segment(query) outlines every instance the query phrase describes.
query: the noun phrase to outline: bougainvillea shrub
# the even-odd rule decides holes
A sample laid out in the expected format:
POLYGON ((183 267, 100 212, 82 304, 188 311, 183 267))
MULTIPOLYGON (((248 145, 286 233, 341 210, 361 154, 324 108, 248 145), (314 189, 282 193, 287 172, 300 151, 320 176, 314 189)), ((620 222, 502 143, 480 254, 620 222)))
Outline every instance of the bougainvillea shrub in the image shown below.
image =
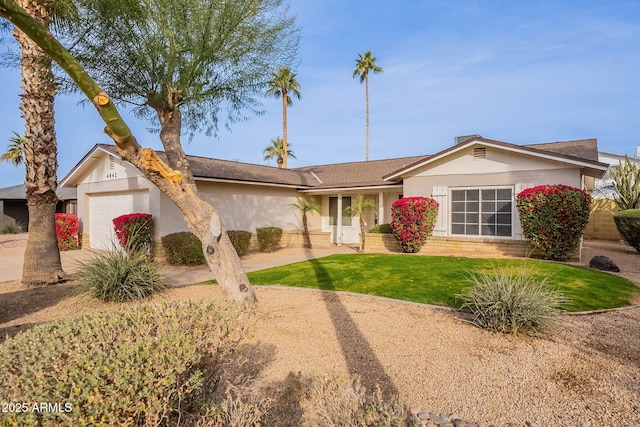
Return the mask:
POLYGON ((55 223, 56 235, 59 249, 62 251, 71 250, 79 249, 79 223, 77 215, 73 214, 59 213, 55 213, 55 223))
POLYGON ((564 185, 543 185, 523 190, 517 195, 516 202, 524 235, 544 259, 562 260, 567 259, 577 247, 589 217, 591 198, 589 194, 577 188, 564 185))
POLYGON ((113 219, 114 228, 118 242, 125 250, 134 252, 140 250, 146 251, 150 254, 152 243, 152 215, 144 213, 133 213, 119 216, 113 219))
POLYGON ((419 251, 426 241, 431 235, 435 224, 439 205, 436 201, 430 198, 422 197, 409 197, 399 199, 393 202, 391 209, 392 220, 391 227, 393 234, 396 238, 404 253, 415 253, 419 251))

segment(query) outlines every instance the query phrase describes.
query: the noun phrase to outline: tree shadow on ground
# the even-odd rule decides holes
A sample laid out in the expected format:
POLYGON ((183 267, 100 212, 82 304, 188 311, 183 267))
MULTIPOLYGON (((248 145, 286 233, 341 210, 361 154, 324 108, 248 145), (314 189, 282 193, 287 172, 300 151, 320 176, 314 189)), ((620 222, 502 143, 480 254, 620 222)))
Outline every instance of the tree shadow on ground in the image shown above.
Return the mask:
POLYGON ((339 294, 335 292, 335 287, 327 270, 320 259, 309 259, 317 279, 325 291, 321 293, 331 319, 350 375, 359 375, 362 384, 370 394, 379 386, 385 400, 391 399, 399 393, 391 378, 386 372, 383 366, 366 338, 360 330, 349 312, 340 299, 339 294))
MULTIPOLYGON (((13 292, 4 293, 0 293, 0 324, 13 321, 53 306, 74 294, 74 286, 68 283, 41 287, 24 287, 13 292)), ((11 326, 0 328, 0 341, 4 341, 6 332, 13 336, 17 332, 11 333, 17 329, 22 330, 21 325, 15 325, 20 327, 11 326)))

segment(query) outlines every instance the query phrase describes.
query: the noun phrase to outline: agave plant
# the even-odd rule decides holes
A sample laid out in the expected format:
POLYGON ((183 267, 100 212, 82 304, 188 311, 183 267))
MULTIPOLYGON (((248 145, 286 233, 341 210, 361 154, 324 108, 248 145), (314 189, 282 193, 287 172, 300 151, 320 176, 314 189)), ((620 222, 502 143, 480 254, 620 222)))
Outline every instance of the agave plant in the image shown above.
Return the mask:
POLYGON ((622 160, 619 167, 611 170, 611 176, 613 180, 613 186, 616 193, 615 197, 615 201, 620 210, 636 209, 640 209, 640 164, 631 161, 627 155, 623 164, 622 160))

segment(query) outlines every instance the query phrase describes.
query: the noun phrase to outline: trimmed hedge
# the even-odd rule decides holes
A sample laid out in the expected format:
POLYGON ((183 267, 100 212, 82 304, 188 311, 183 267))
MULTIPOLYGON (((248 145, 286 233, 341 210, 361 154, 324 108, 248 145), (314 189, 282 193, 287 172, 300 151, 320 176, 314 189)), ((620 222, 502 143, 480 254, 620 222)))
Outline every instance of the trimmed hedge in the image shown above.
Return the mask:
POLYGON ((624 240, 631 246, 635 248, 640 253, 640 209, 629 209, 627 210, 620 211, 614 214, 614 220, 619 231, 624 240))
POLYGON ((231 242, 237 253, 241 257, 247 253, 251 242, 251 234, 249 231, 239 230, 228 230, 227 233, 231 242))
POLYGON ((175 302, 123 305, 104 311, 38 326, 5 341, 0 347, 0 399, 4 402, 48 402, 59 405, 58 410, 36 411, 31 407, 25 412, 0 413, 0 425, 71 425, 76 426, 119 425, 153 426, 158 425, 175 425, 203 407, 214 404, 213 395, 216 385, 225 382, 224 366, 235 358, 241 342, 247 335, 252 324, 253 312, 244 305, 198 301, 173 301, 175 302))
POLYGON ((436 222, 439 205, 434 199, 423 197, 408 197, 399 199, 393 202, 391 208, 391 214, 392 218, 391 227, 394 235, 404 253, 417 253, 432 234, 436 222))
POLYGON ((389 234, 393 233, 393 231, 390 224, 386 223, 382 223, 384 224, 379 224, 371 228, 368 232, 370 233, 389 234))
POLYGON ((187 232, 179 232, 166 235, 161 238, 167 261, 171 265, 202 265, 206 263, 201 242, 193 233, 187 232))
POLYGON ((273 252, 278 249, 279 244, 281 240, 283 230, 278 227, 264 227, 262 228, 257 228, 256 231, 259 248, 261 252, 273 252))
POLYGON ((516 203, 524 235, 529 241, 533 248, 537 250, 544 259, 563 260, 567 259, 578 246, 584 230, 589 218, 591 199, 589 194, 577 188, 564 185, 543 185, 523 190, 516 196, 516 203))

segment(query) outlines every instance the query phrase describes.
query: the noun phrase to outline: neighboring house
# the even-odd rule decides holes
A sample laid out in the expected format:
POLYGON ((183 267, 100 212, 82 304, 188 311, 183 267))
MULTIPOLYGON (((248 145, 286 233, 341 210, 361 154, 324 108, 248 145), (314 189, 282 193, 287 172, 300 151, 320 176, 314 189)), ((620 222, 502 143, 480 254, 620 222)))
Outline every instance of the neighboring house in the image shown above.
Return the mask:
MULTIPOLYGON (((597 141, 593 139, 522 146, 472 136, 458 139, 455 145, 434 155, 314 166, 286 169, 192 156, 188 156, 191 168, 202 196, 219 210, 227 229, 240 229, 255 232, 256 227, 277 226, 293 235, 301 229, 300 214, 288 206, 299 197, 314 197, 322 206, 322 215, 311 215, 309 228, 325 237, 326 243, 357 243, 359 238, 358 218, 347 217, 343 212, 357 194, 364 194, 376 202, 377 210, 367 213, 367 229, 378 223, 390 223, 390 208, 393 201, 403 196, 423 196, 435 198, 441 204, 434 237, 446 241, 460 241, 470 248, 477 242, 487 243, 517 241, 522 246, 522 236, 515 206, 515 195, 525 188, 542 184, 564 184, 592 190, 594 178, 601 178, 608 166, 597 161, 597 141)), ((78 191, 78 213, 82 221, 83 241, 93 247, 105 247, 113 242, 112 219, 121 214, 146 211, 155 217, 155 239, 172 232, 187 230, 178 208, 131 165, 120 160, 114 146, 97 144, 61 182, 62 187, 76 187, 78 191)))
MULTIPOLYGON (((24 231, 28 231, 29 215, 26 197, 26 189, 25 185, 17 185, 0 189, 0 225, 8 221, 14 222, 22 226, 24 231)), ((61 213, 76 213, 76 188, 58 188, 57 193, 59 200, 56 207, 56 212, 61 213)))

